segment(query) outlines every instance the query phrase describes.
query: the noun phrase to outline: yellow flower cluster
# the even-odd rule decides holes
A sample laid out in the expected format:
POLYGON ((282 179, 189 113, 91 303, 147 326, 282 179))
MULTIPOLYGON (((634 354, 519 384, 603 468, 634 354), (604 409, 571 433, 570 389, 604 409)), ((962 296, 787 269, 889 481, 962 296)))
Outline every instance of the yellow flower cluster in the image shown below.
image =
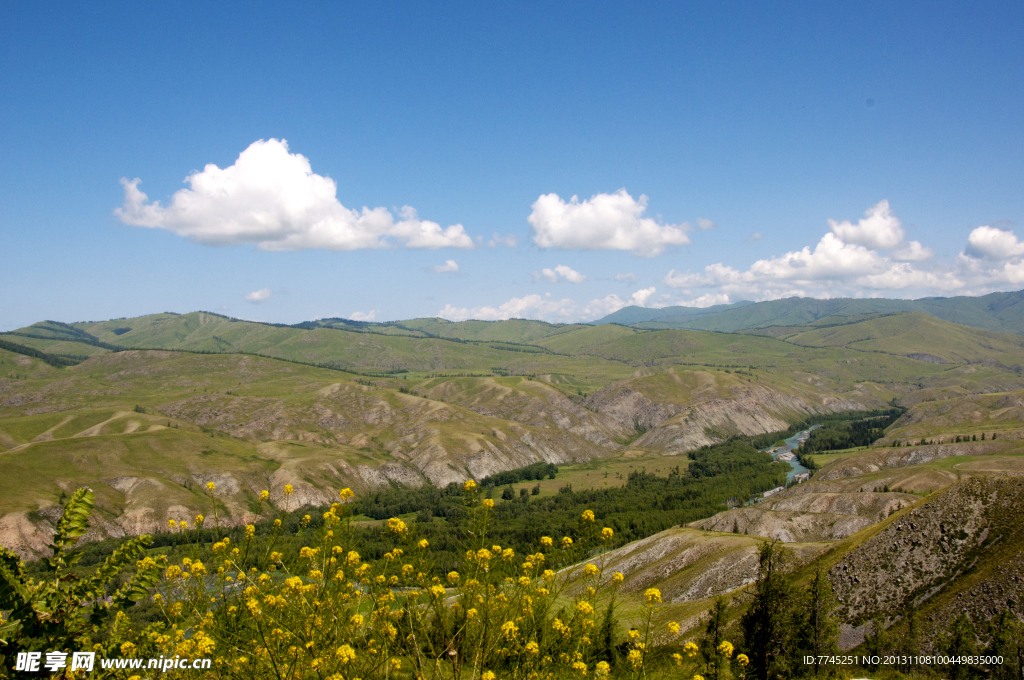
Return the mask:
MULTIPOLYGON (((436 680, 475 676, 482 680, 559 680, 591 676, 603 679, 622 672, 650 674, 651 616, 662 595, 653 587, 644 593, 645 623, 629 634, 625 662, 612 667, 598 652, 603 613, 613 604, 624 574, 616 572, 608 579, 601 555, 573 568, 596 546, 614 537, 612 528, 597 529, 595 512, 586 509, 579 518, 578 532, 557 539, 543 535, 534 554, 517 555, 516 549, 483 540, 495 518, 492 499, 476 502, 477 484, 471 479, 462 484, 470 514, 467 532, 475 542, 467 545, 456 569, 439 570, 429 542, 397 516, 384 522, 389 545, 381 558, 360 556, 361 530, 352 526, 354 492, 346 487, 315 527, 307 514, 299 522, 297 549, 275 542, 285 529, 279 517, 265 533, 248 524, 237 548, 227 537, 215 542, 206 564, 194 557, 160 567, 162 579, 152 599, 164 620, 135 632, 126 616, 118 639, 136 657, 212 657, 213 675, 270 679, 283 669, 296 680, 376 680, 380 678, 436 680)), ((293 486, 284 485, 283 498, 294 496, 293 486)), ((262 491, 259 502, 270 502, 270 492, 262 491)), ((678 623, 667 627, 677 635, 678 623)))

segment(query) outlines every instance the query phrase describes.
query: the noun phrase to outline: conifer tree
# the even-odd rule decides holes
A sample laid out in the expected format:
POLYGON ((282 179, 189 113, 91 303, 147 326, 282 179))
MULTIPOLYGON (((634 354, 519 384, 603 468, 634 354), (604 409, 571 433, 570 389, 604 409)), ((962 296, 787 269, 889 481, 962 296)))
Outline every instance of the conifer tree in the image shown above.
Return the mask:
MULTIPOLYGON (((978 645, 976 632, 972 622, 964 611, 955 619, 948 632, 940 637, 937 646, 940 652, 950 657, 970 656, 976 654, 978 645)), ((956 663, 949 665, 948 670, 952 679, 957 680, 970 676, 973 670, 969 665, 956 663)))
POLYGON ((773 680, 777 678, 788 678, 793 660, 792 611, 794 602, 791 588, 784 576, 784 554, 782 545, 776 540, 764 542, 760 548, 758 576, 753 589, 753 600, 747 611, 741 618, 741 626, 753 676, 759 680, 773 680))
MULTIPOLYGON (((916 608, 909 602, 904 609, 903 618, 896 641, 895 650, 899 657, 911 657, 920 654, 920 621, 916 608)), ((912 668, 913 664, 901 664, 900 671, 909 672, 912 668)))
POLYGON ((837 650, 838 638, 838 625, 834 612, 836 604, 831 585, 827 577, 827 572, 819 559, 816 563, 815 572, 803 601, 800 624, 797 633, 800 656, 814 656, 813 673, 816 678, 822 670, 820 660, 821 656, 834 654, 837 650))
POLYGON ((716 680, 720 680, 726 676, 728 660, 719 649, 720 645, 726 640, 724 630, 726 622, 726 615, 727 605, 724 597, 718 596, 709 612, 709 617, 705 629, 705 633, 700 646, 700 653, 706 667, 708 676, 716 680))
POLYGON ((997 680, 1021 680, 1024 676, 1024 625, 1011 613, 1004 609, 992 621, 989 626, 989 633, 991 640, 985 651, 985 656, 1002 657, 1004 663, 990 667, 991 677, 997 680))

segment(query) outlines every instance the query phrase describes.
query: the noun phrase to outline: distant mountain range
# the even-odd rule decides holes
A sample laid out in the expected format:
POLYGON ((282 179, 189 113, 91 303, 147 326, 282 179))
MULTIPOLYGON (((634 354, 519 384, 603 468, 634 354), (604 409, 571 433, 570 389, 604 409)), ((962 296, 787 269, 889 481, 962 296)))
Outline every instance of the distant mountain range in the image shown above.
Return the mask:
POLYGON ((976 297, 961 296, 948 298, 934 297, 915 300, 838 298, 826 300, 796 297, 756 303, 747 301, 702 308, 676 306, 654 309, 631 306, 619 310, 593 323, 597 325, 617 324, 646 329, 678 329, 735 332, 750 329, 777 326, 799 326, 835 316, 847 317, 872 316, 905 312, 922 312, 941 319, 986 330, 1024 335, 1024 290, 976 297))

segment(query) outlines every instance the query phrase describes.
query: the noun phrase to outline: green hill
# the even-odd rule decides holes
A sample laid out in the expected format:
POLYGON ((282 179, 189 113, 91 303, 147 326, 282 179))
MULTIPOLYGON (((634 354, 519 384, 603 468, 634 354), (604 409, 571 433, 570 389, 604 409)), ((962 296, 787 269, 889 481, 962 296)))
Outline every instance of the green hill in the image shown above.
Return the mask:
POLYGON ((626 323, 643 328, 660 329, 668 328, 735 332, 746 329, 773 326, 800 326, 833 316, 853 316, 865 314, 888 314, 904 312, 922 312, 944 320, 992 331, 1024 334, 1024 290, 1006 293, 995 293, 978 297, 925 298, 913 300, 839 298, 827 300, 808 298, 792 298, 747 304, 737 303, 724 309, 714 307, 703 309, 672 307, 659 310, 628 307, 593 323, 626 323))
POLYGON ((985 331, 939 319, 921 312, 882 316, 859 322, 806 330, 787 337, 786 342, 811 347, 841 347, 900 355, 919 360, 940 363, 944 362, 970 364, 987 361, 1020 367, 1024 354, 1024 338, 1014 335, 985 331))

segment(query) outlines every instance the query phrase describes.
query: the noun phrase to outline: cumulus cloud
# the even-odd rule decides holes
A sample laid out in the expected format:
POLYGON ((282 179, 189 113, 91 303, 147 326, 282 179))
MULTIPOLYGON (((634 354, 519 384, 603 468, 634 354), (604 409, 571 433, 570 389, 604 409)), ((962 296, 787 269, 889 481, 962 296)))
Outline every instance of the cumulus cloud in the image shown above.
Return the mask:
POLYGON ((560 281, 567 281, 571 283, 583 283, 588 277, 565 265, 558 265, 553 269, 545 268, 539 272, 534 272, 533 277, 534 281, 541 280, 545 280, 552 283, 560 281))
POLYGON ((533 294, 518 298, 513 298, 497 307, 485 306, 470 308, 460 308, 447 304, 436 315, 451 321, 478 320, 504 320, 512 318, 531 318, 552 321, 566 321, 572 319, 576 311, 576 303, 570 299, 555 300, 548 294, 543 295, 533 294))
POLYGON ((270 297, 271 293, 270 289, 265 288, 251 292, 245 295, 245 300, 254 303, 259 303, 264 301, 270 297))
MULTIPOLYGON (((906 242, 900 221, 893 213, 887 200, 883 200, 867 210, 864 218, 857 222, 828 220, 830 231, 824 234, 816 245, 758 260, 744 271, 721 263, 709 264, 700 272, 683 272, 673 269, 661 280, 666 286, 683 289, 713 289, 697 299, 712 300, 706 295, 730 295, 756 299, 771 299, 793 295, 833 296, 898 291, 950 292, 962 288, 971 277, 964 277, 965 263, 955 267, 932 262, 934 251, 917 241, 906 242)), ((1017 244, 1015 236, 986 227, 971 232, 973 237, 961 259, 968 264, 979 257, 992 258, 994 252, 1024 252, 1024 244, 1017 244)))
POLYGON ((372 310, 368 312, 362 312, 356 311, 351 313, 349 317, 351 320, 367 322, 373 322, 378 310, 372 310))
POLYGON ((934 256, 934 251, 929 247, 923 246, 919 241, 912 241, 906 243, 892 254, 893 259, 900 261, 922 261, 930 259, 934 256))
POLYGON ((503 246, 513 248, 518 245, 518 238, 513 234, 506 234, 505 236, 501 236, 498 232, 493 232, 491 239, 488 242, 488 246, 492 248, 499 246, 503 246))
POLYGON ((690 244, 686 225, 663 225, 644 215, 648 200, 644 194, 635 200, 624 188, 612 194, 598 194, 587 200, 581 201, 575 195, 567 202, 554 193, 540 196, 534 204, 528 220, 532 226, 534 243, 542 248, 555 248, 589 250, 621 250, 648 257, 660 254, 668 247, 690 244))
POLYGON ((828 222, 832 231, 839 239, 848 244, 859 244, 875 250, 893 248, 899 245, 903 238, 903 231, 900 221, 893 215, 888 200, 883 200, 865 211, 865 217, 854 224, 848 221, 838 222, 829 218, 828 222))
POLYGON ((1018 258, 1024 255, 1024 243, 1019 242, 1014 232, 988 226, 982 226, 973 230, 968 237, 968 242, 965 252, 970 257, 995 261, 1003 261, 1018 258))
POLYGON ((456 261, 449 259, 442 265, 436 265, 430 268, 434 273, 443 273, 450 272, 454 273, 459 271, 459 266, 456 261))
POLYGON ((615 276, 615 280, 621 282, 634 283, 638 281, 637 275, 631 272, 626 273, 617 273, 615 276))
POLYGON ((729 304, 730 300, 729 295, 724 293, 715 294, 713 293, 708 293, 692 299, 680 301, 678 305, 689 307, 704 308, 716 305, 729 304))
POLYGON ((257 140, 241 153, 233 165, 223 168, 211 164, 184 179, 189 186, 175 193, 166 207, 150 199, 139 189, 140 179, 121 178, 125 196, 123 205, 113 213, 127 225, 164 229, 204 245, 226 245, 252 243, 268 251, 316 249, 342 251, 403 245, 408 248, 473 248, 473 242, 460 223, 443 229, 438 223, 420 219, 414 207, 405 206, 399 210, 397 217, 384 207, 357 210, 346 208, 337 200, 337 185, 332 179, 314 173, 307 158, 297 153, 290 153, 286 140, 257 140))
POLYGON ((627 306, 634 306, 645 307, 648 300, 656 291, 655 286, 636 291, 629 298, 624 299, 615 294, 610 294, 603 298, 591 300, 583 309, 583 319, 594 319, 603 317, 627 306))

